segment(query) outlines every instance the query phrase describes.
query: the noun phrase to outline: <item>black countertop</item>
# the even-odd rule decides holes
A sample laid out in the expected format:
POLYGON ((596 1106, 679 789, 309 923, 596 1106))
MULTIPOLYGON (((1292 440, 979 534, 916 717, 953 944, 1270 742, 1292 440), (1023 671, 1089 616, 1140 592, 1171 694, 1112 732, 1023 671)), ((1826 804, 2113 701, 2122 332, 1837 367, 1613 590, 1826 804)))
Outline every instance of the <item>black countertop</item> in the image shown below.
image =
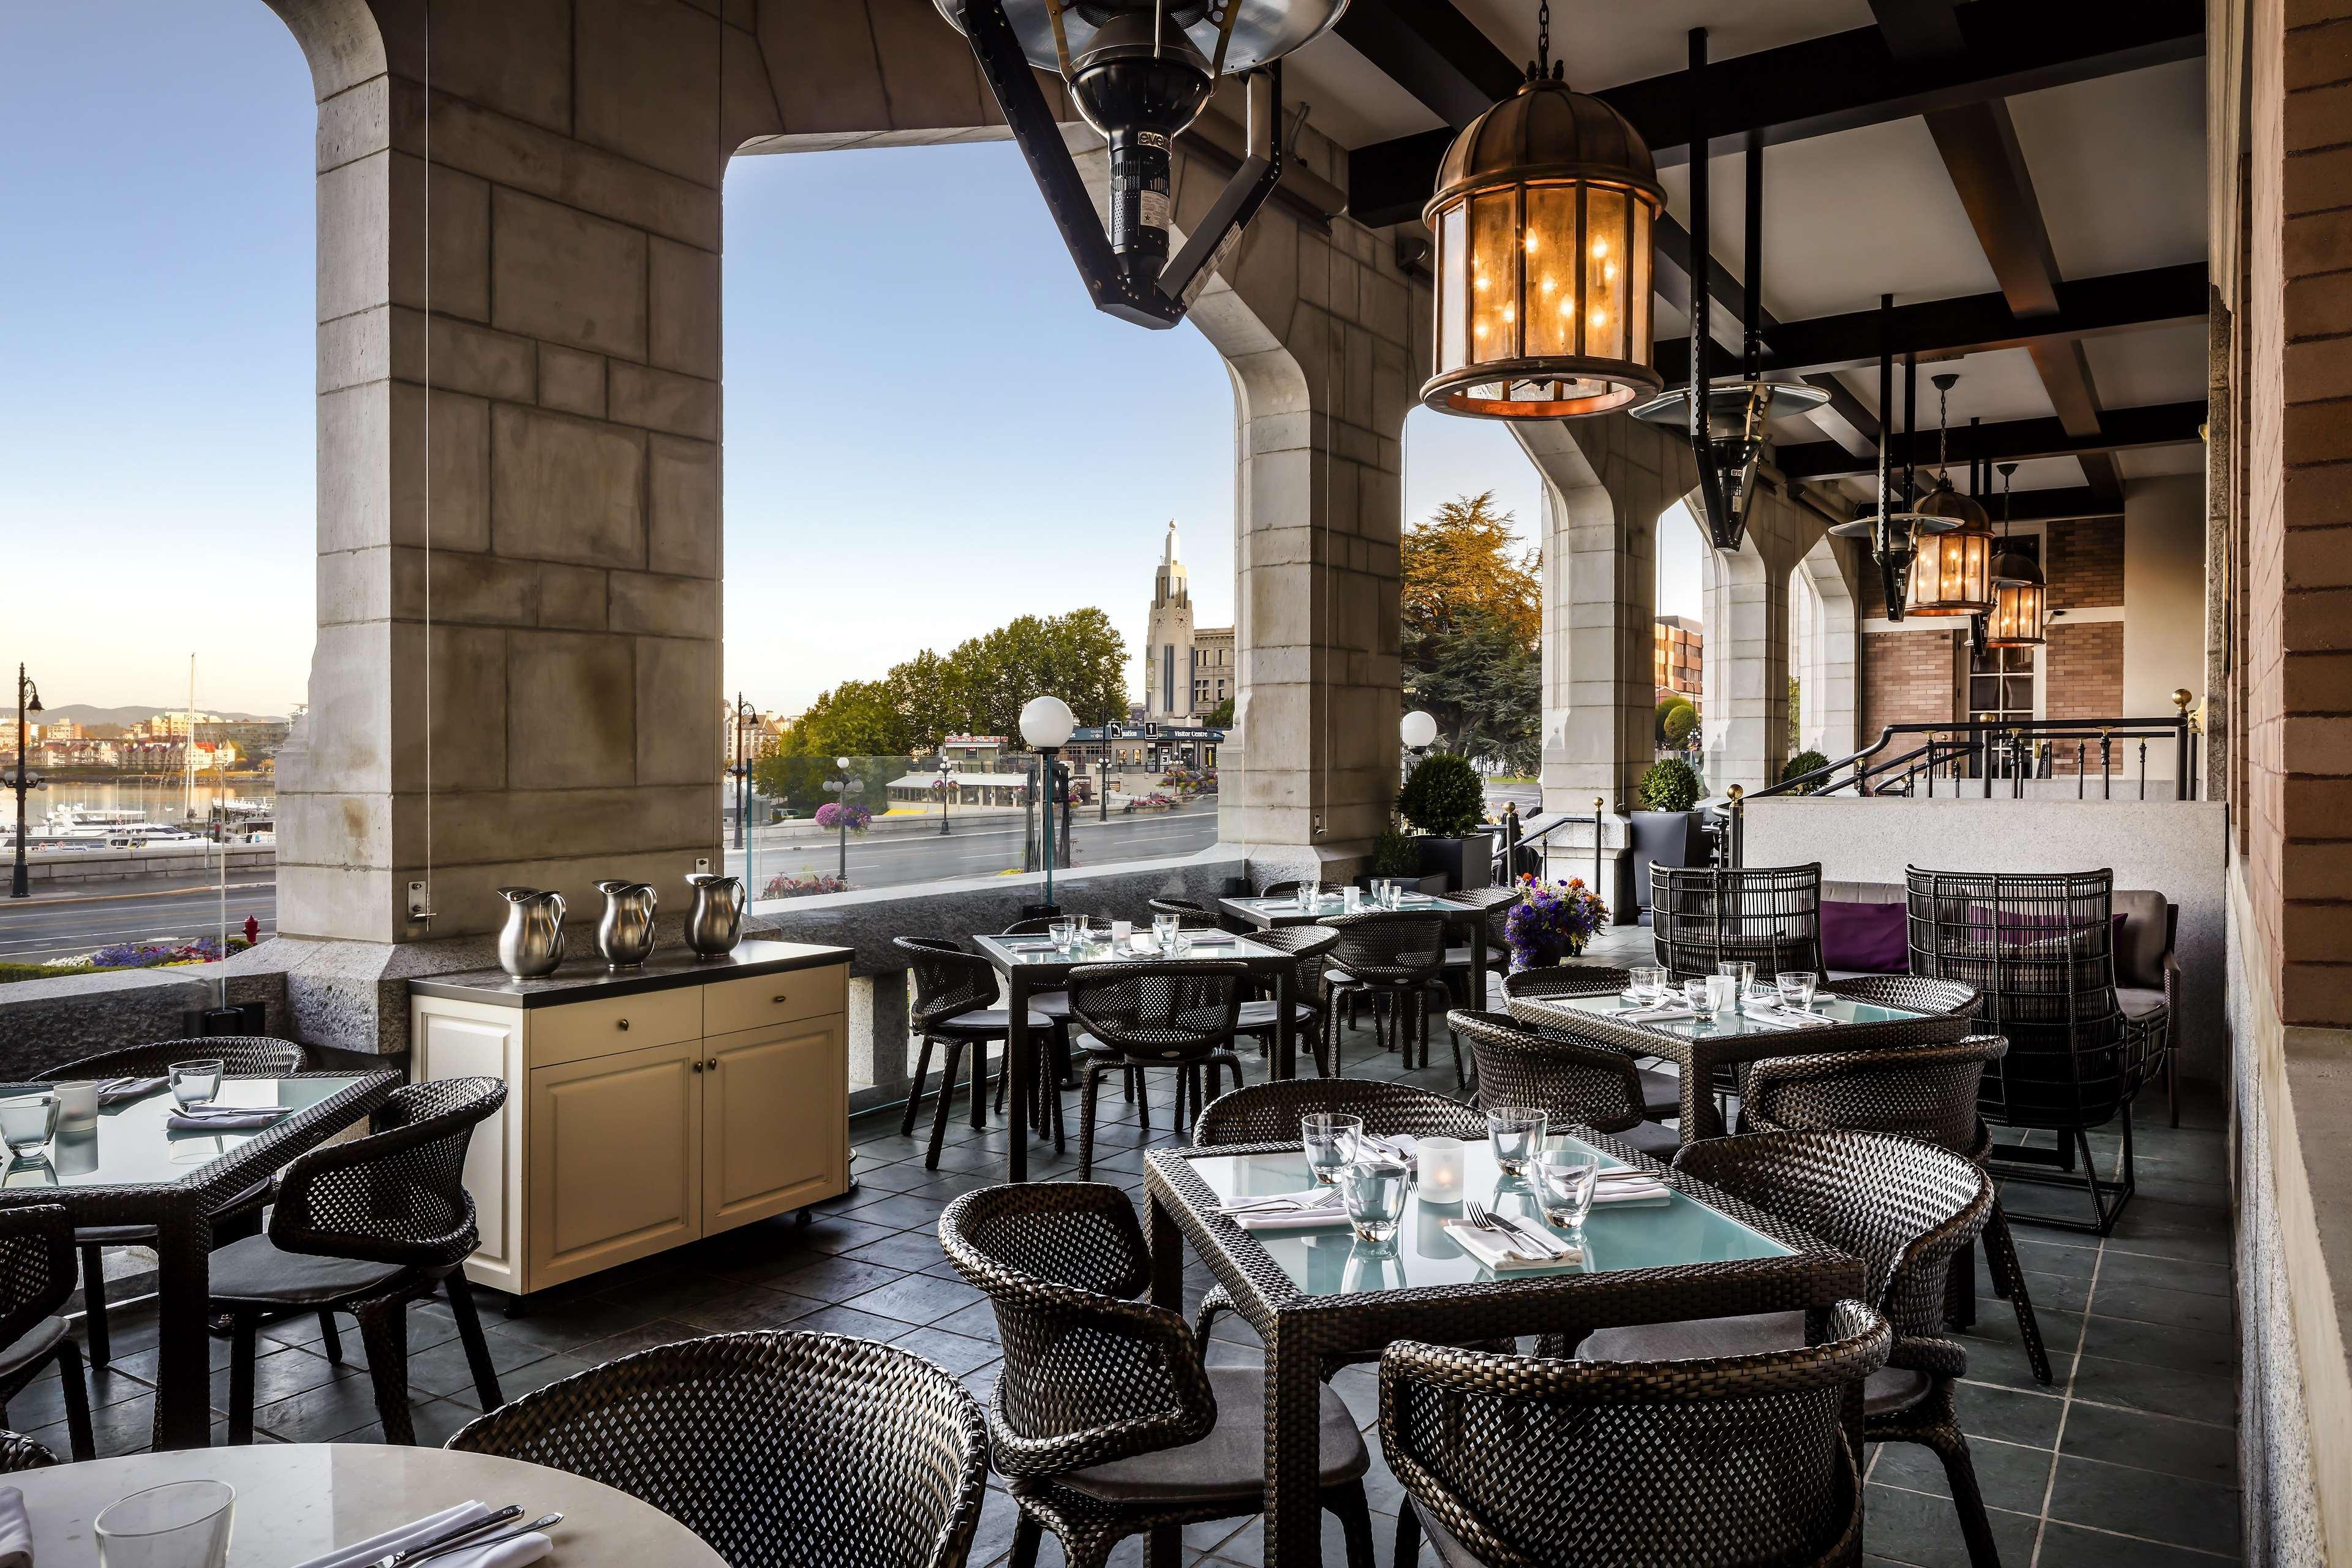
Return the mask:
POLYGON ((520 980, 494 968, 410 980, 411 994, 509 1007, 537 1008, 849 963, 854 953, 846 947, 746 939, 727 955, 703 960, 683 946, 658 950, 641 967, 618 971, 607 969, 599 959, 570 960, 551 975, 520 980))

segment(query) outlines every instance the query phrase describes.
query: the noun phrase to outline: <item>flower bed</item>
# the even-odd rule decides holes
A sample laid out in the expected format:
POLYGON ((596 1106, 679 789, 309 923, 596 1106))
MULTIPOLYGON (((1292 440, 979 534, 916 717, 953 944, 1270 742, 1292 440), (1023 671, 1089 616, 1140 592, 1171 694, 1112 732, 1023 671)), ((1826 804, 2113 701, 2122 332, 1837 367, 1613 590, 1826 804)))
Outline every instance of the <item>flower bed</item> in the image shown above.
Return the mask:
POLYGON ((844 826, 845 818, 849 831, 863 834, 871 824, 873 815, 870 809, 854 803, 845 807, 839 802, 830 801, 817 807, 814 819, 817 826, 825 831, 836 831, 844 826))
POLYGON ((770 879, 760 897, 769 900, 824 895, 850 890, 850 885, 844 878, 831 874, 806 873, 800 875, 779 875, 770 879))

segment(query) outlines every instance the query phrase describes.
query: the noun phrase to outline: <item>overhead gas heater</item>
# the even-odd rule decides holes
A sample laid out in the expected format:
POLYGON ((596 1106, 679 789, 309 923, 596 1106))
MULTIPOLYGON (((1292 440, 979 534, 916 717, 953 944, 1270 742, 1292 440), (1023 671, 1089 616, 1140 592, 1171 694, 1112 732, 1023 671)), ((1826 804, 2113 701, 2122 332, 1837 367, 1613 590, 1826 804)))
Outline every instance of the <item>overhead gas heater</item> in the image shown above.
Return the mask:
POLYGON ((1276 184, 1281 171, 1279 60, 1328 29, 1349 0, 933 0, 943 16, 965 34, 1097 310, 1145 326, 1162 330, 1180 322, 1276 184), (1248 153, 1180 253, 1171 258, 1171 141, 1192 124, 1226 73, 1247 77, 1248 153), (1084 119, 1109 142, 1110 196, 1108 232, 1034 72, 1056 72, 1084 119))

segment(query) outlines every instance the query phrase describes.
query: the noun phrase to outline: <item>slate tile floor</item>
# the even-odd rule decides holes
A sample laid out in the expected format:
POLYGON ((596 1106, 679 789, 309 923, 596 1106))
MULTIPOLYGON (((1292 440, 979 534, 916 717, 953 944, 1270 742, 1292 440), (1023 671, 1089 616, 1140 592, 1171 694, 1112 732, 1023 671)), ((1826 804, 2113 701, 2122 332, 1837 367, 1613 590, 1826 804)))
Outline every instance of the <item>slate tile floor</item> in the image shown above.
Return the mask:
MULTIPOLYGON (((1971 1373, 1959 1402, 2005 1563, 2012 1568, 2173 1568, 2236 1557, 2235 1352, 2226 1163, 2218 1107, 2185 1107, 2181 1130, 2146 1127, 2139 1135, 2141 1193, 2107 1241, 2020 1224, 2019 1243, 2057 1375, 2048 1391, 2032 1384, 2011 1311, 1980 1274, 1971 1373)), ((704 1333, 784 1324, 892 1341, 943 1364, 984 1400, 999 1363, 992 1313, 940 1255, 935 1222, 952 1196, 999 1179, 1005 1140, 996 1125, 976 1132, 958 1108, 940 1171, 923 1169, 921 1139, 899 1137, 895 1116, 856 1124, 859 1187, 800 1228, 788 1220, 756 1226, 568 1288, 512 1321, 499 1316, 500 1297, 482 1293, 491 1350, 509 1398, 628 1352, 704 1333)), ((258 1369, 257 1440, 366 1442, 381 1437, 357 1334, 346 1327, 342 1366, 324 1358, 315 1319, 289 1319, 266 1327, 258 1369)), ((1869 1456, 1867 1547, 1872 1563, 1937 1568, 1967 1561, 1937 1466, 1920 1449, 1889 1446, 1869 1456)), ((448 1309, 432 1302, 411 1314, 413 1406, 420 1441, 440 1443, 478 1413, 448 1309)), ((155 1329, 136 1307, 118 1314, 115 1363, 92 1382, 100 1452, 130 1452, 148 1443, 155 1329)), ((1158 1074, 1149 1132, 1114 1090, 1103 1100, 1097 1177, 1140 1193, 1141 1150, 1169 1141, 1167 1082, 1158 1074)), ((1348 1037, 1346 1071, 1454 1089, 1442 1032, 1429 1069, 1405 1075, 1365 1030, 1348 1037)), ((1192 1563, 1255 1565, 1261 1560, 1261 1529, 1252 1521, 1187 1531, 1192 1563)), ((63 1451, 67 1443, 53 1378, 14 1401, 9 1423, 63 1451)), ((1381 1563, 1388 1563, 1401 1493, 1369 1432, 1381 1563)), ((1009 1549, 1013 1512, 1003 1492, 992 1489, 972 1562, 998 1562, 1009 1549)), ((1336 1384, 1368 1429, 1377 1419, 1376 1373, 1352 1368, 1336 1384)), ((1227 1316, 1212 1355, 1240 1359, 1256 1353, 1249 1330, 1227 1316)), ((1033 1144, 1033 1172, 1074 1174, 1076 1160, 1033 1144)), ((2013 1189, 2012 1214, 2070 1200, 2053 1190, 2013 1189)), ((215 1407, 226 1395, 226 1342, 214 1343, 215 1407)), ((1335 1528, 1327 1529, 1326 1562, 1345 1562, 1335 1528)), ((1191 1302, 1210 1282, 1196 1266, 1187 1277, 1191 1302)))

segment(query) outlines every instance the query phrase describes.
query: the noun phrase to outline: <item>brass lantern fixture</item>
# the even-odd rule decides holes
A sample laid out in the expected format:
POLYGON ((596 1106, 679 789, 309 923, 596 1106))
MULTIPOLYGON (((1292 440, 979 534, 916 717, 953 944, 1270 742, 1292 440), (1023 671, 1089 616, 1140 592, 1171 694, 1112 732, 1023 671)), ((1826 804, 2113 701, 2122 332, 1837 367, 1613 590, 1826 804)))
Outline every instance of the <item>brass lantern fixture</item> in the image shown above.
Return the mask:
POLYGON ((1948 468, 1948 398, 1959 376, 1948 372, 1931 378, 1938 393, 1939 442, 1937 479, 1916 509, 1920 514, 1946 521, 1945 531, 1919 537, 1912 571, 1909 614, 1932 617, 1977 616, 1993 609, 1992 564, 1997 544, 1984 507, 1972 497, 1960 494, 1952 485, 1948 468))
POLYGON ((1538 57, 1517 93, 1489 110, 1459 133, 1441 163, 1436 192, 1423 214, 1434 237, 1435 373, 1421 391, 1424 405, 1441 412, 1501 420, 1575 417, 1616 410, 1659 390, 1663 380, 1652 367, 1652 229, 1665 203, 1651 151, 1625 116, 1601 100, 1570 89, 1562 65, 1549 60, 1549 5, 1541 16, 1538 57))
POLYGON ((1853 519, 1826 531, 1833 536, 1865 539, 1881 571, 1887 619, 1904 620, 1921 541, 1955 528, 1953 519, 1926 510, 1918 499, 1910 453, 1916 425, 1916 358, 1906 354, 1905 395, 1906 461, 1898 477, 1891 464, 1893 383, 1891 341, 1893 295, 1881 295, 1882 343, 1878 406, 1883 431, 1878 445, 1876 502, 1859 506, 1853 519))
POLYGON ((2000 464, 2003 479, 2004 547, 1991 567, 1995 584, 1993 607, 1983 619, 1984 641, 1988 647, 2038 647, 2046 644, 2047 591, 2043 570, 2032 557, 2009 548, 2008 531, 2010 486, 2017 463, 2000 464))

